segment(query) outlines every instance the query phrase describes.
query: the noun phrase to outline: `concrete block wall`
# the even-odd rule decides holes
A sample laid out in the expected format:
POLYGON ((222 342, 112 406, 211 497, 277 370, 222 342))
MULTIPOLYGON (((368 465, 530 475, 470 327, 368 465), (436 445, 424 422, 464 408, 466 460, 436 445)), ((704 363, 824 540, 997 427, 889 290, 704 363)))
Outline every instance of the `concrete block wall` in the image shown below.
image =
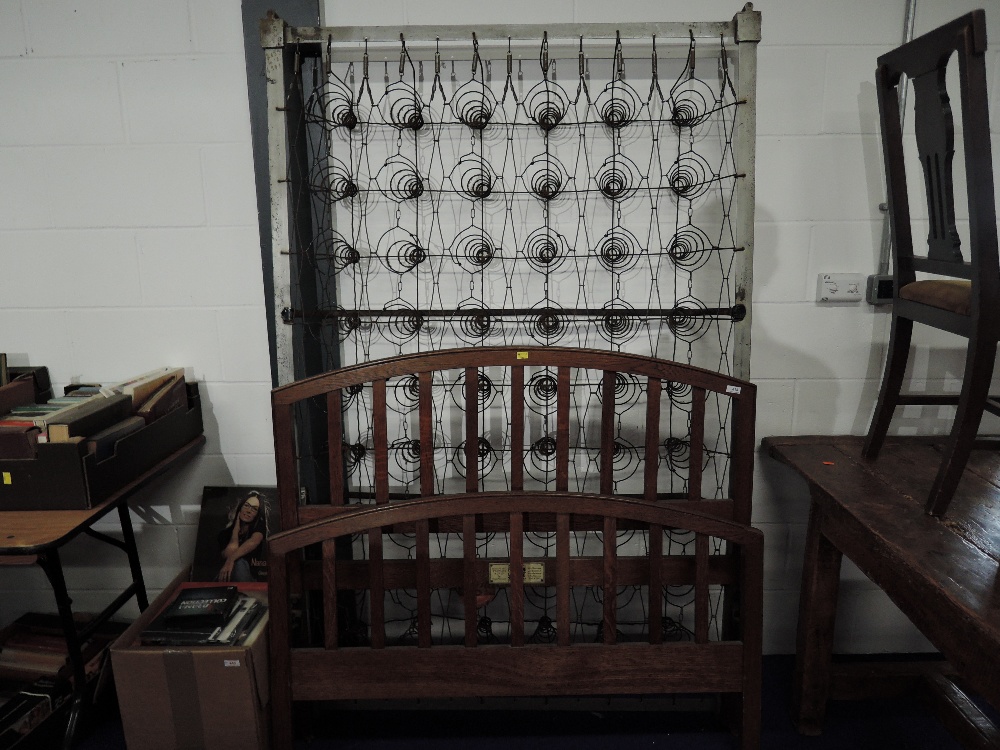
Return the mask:
MULTIPOLYGON (((162 364, 182 366, 202 384, 208 444, 194 463, 144 492, 133 510, 143 567, 152 593, 162 588, 191 557, 201 489, 205 484, 273 484, 274 476, 268 394, 270 383, 239 2, 235 0, 48 0, 0 0, 0 87, 8 104, 0 114, 0 347, 17 363, 46 364, 58 388, 75 379, 114 381, 162 364)), ((757 206, 752 378, 759 386, 757 434, 862 433, 867 428, 880 374, 889 316, 864 304, 834 308, 813 301, 820 272, 873 273, 883 224, 877 206, 884 199, 874 86, 874 59, 901 41, 905 0, 757 0, 764 22, 758 69, 757 206)), ((742 8, 740 0, 599 2, 595 0, 489 3, 478 0, 380 0, 363 3, 322 0, 323 23, 343 25, 398 25, 448 23, 674 21, 727 19, 742 8)), ((806 488, 792 472, 761 458, 756 471, 755 522, 766 532, 766 651, 792 652, 807 505, 806 488)), ((845 563, 837 648, 858 652, 923 650, 930 645, 859 571, 845 563)), ((97 609, 128 574, 119 553, 82 538, 65 555, 76 607, 97 609)), ((0 626, 29 609, 52 609, 51 596, 39 570, 5 570, 0 578, 0 626)), ((962 364, 960 342, 938 335, 923 337, 910 377, 954 386, 962 364)), ((975 7, 986 7, 991 39, 1000 40, 1000 0, 917 0, 916 30, 919 34, 975 7)), ((902 430, 947 428, 938 411, 914 409, 897 422, 902 430)), ((1000 44, 989 57, 992 111, 1000 113, 1000 44)))
MULTIPOLYGON (((46 364, 57 389, 76 379, 111 383, 162 365, 184 366, 188 377, 200 382, 208 444, 191 464, 141 494, 133 512, 145 577, 151 594, 163 588, 192 557, 202 486, 275 483, 269 407, 270 380, 240 3, 219 1, 128 2, 121 0, 35 2, 4 0, 0 5, 0 88, 9 102, 0 118, 0 346, 14 364, 46 364)), ((65 549, 67 575, 76 608, 98 610, 129 577, 122 552, 83 537, 65 549)), ((5 571, 0 579, 0 624, 28 610, 52 611, 52 596, 40 570, 5 571)), ((116 521, 108 519, 100 528, 117 535, 116 521)))

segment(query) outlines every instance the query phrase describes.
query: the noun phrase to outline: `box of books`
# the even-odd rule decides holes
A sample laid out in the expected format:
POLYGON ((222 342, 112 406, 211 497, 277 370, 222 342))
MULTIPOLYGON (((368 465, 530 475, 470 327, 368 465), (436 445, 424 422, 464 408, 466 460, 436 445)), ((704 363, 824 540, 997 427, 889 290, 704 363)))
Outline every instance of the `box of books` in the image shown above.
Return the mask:
POLYGON ((268 700, 267 591, 264 583, 188 582, 188 571, 184 571, 121 636, 111 649, 111 660, 126 743, 131 750, 174 750, 193 747, 241 750, 268 748, 268 700))
MULTIPOLYGON (((63 396, 49 399, 43 403, 9 401, 0 417, 0 510, 86 509, 96 505, 201 435, 204 430, 198 384, 185 381, 183 368, 160 368, 119 384, 68 386, 63 396)), ((34 398, 31 387, 18 397, 34 398)))

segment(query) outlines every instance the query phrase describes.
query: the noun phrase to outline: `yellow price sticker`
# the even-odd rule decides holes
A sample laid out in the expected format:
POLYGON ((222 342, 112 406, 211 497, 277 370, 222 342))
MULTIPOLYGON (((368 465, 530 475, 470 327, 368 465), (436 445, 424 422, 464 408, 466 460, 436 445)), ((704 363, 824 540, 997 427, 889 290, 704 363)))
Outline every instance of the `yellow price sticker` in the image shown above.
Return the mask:
POLYGON ((524 351, 518 351, 516 354, 516 359, 519 360, 524 360, 528 359, 529 353, 530 352, 524 351))
POLYGON ((12 485, 12 477, 10 472, 2 472, 2 483, 5 485, 12 485))

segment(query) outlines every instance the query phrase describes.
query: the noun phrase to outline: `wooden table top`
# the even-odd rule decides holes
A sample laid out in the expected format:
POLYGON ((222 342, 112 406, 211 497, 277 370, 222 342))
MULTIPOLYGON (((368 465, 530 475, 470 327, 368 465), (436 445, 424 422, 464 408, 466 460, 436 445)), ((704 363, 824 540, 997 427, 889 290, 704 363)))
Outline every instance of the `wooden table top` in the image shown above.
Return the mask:
POLYGON ((150 469, 134 479, 108 498, 90 509, 68 510, 14 511, 0 511, 0 556, 31 556, 56 548, 91 526, 99 519, 115 509, 124 501, 155 478, 187 459, 205 442, 205 437, 200 435, 166 457, 150 469))
POLYGON ((794 436, 764 438, 761 445, 768 454, 799 472, 809 484, 834 497, 841 506, 863 518, 866 523, 901 539, 900 530, 907 524, 929 535, 950 532, 995 561, 1000 561, 1000 449, 973 449, 965 474, 945 515, 941 519, 925 515, 924 508, 926 497, 940 464, 944 438, 888 438, 878 458, 872 461, 861 456, 862 436, 794 436))
POLYGON ((878 458, 871 461, 860 456, 863 438, 836 436, 765 437, 761 446, 766 453, 798 472, 810 486, 812 513, 810 523, 818 523, 819 532, 881 588, 951 663, 964 680, 995 706, 1000 706, 1000 450, 975 449, 951 504, 943 517, 930 517, 924 510, 927 494, 940 465, 943 440, 895 438, 887 440, 878 458))
POLYGON ((80 510, 8 511, 0 512, 0 555, 15 555, 34 554, 39 551, 56 546, 63 540, 80 530, 87 527, 117 506, 118 501, 117 494, 113 497, 90 509, 80 510))

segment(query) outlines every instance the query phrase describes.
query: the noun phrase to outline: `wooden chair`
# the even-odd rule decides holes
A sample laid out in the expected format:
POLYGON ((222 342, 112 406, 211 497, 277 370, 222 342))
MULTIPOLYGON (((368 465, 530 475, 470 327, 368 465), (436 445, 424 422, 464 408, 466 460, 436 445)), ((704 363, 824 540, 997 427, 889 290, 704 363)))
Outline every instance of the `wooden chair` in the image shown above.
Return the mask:
POLYGON ((1000 332, 1000 277, 985 70, 986 30, 984 11, 976 10, 879 57, 876 78, 894 255, 895 296, 887 362, 876 409, 863 449, 864 457, 877 458, 897 405, 957 404, 957 412, 938 473, 926 501, 927 514, 943 516, 962 476, 985 409, 1000 416, 1000 402, 988 395, 1000 332), (960 395, 901 393, 914 321, 968 338, 965 371, 960 395), (926 253, 915 254, 904 162, 904 142, 898 92, 904 74, 913 84, 916 147, 922 167, 929 221, 926 253), (955 133, 951 102, 946 87, 946 69, 952 62, 958 65, 969 218, 968 261, 963 255, 956 227, 952 167, 955 133), (918 272, 934 278, 917 280, 918 272))

